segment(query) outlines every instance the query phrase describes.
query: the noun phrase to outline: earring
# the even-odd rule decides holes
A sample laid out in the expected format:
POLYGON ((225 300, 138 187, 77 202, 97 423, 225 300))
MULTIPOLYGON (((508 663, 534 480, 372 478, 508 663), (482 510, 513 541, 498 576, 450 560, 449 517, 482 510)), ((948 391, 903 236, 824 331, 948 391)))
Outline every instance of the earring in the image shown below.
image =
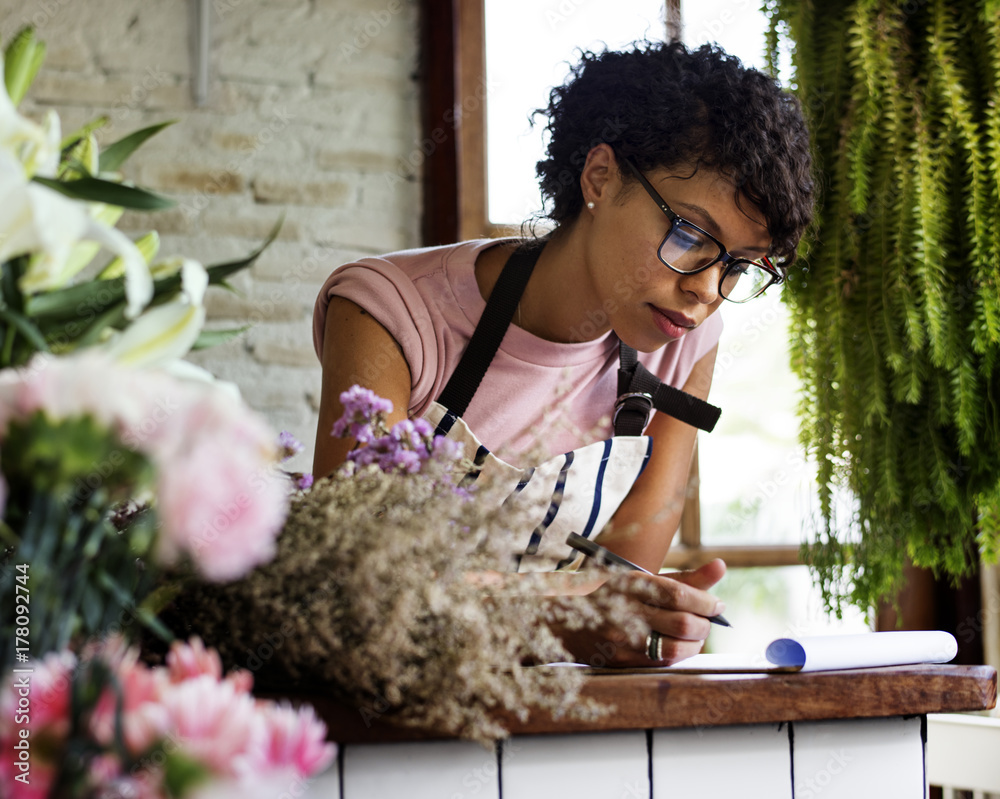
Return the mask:
POLYGON ((591 201, 587 203, 587 208, 591 210, 595 208, 595 202, 591 201))

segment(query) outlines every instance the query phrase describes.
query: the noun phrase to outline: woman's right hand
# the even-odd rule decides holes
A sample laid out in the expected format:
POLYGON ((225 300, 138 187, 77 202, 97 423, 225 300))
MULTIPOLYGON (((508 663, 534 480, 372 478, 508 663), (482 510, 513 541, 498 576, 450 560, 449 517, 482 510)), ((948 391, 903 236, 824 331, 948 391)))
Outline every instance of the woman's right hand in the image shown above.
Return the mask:
POLYGON ((622 573, 611 583, 605 581, 591 594, 595 596, 602 592, 613 592, 633 599, 636 613, 640 614, 650 629, 662 635, 662 660, 652 661, 646 651, 646 639, 632 641, 622 629, 606 624, 597 629, 570 630, 560 625, 553 625, 553 630, 577 662, 596 667, 631 667, 672 664, 700 653, 711 626, 708 617, 723 613, 724 604, 707 591, 725 575, 726 566, 722 560, 716 559, 695 570, 655 576, 637 572, 622 573))

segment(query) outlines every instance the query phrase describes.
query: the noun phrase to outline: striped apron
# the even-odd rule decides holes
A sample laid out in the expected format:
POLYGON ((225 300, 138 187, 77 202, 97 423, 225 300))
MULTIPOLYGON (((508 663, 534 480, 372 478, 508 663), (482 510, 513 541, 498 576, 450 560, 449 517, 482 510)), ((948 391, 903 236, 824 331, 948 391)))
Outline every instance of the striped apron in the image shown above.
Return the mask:
POLYGON ((482 478, 502 487, 508 502, 528 503, 525 507, 537 508, 537 518, 523 530, 514 530, 515 571, 547 571, 572 567, 579 554, 565 543, 570 531, 588 538, 595 537, 609 521, 645 467, 652 452, 653 438, 642 434, 653 407, 704 430, 713 430, 720 409, 663 383, 640 364, 635 350, 620 342, 617 402, 614 407, 614 437, 589 444, 523 470, 505 462, 484 447, 462 418, 504 337, 545 241, 527 243, 510 256, 501 273, 463 356, 437 401, 433 402, 423 417, 436 427, 436 433, 463 443, 465 455, 474 461, 476 469, 467 476, 466 482, 482 478))

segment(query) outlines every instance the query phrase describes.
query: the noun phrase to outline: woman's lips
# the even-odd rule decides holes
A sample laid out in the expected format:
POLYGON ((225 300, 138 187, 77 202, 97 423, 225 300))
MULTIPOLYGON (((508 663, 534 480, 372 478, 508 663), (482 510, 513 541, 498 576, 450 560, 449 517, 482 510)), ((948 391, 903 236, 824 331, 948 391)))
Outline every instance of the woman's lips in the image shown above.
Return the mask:
POLYGON ((680 313, 668 310, 661 309, 655 306, 651 306, 653 313, 653 319, 659 329, 668 337, 674 339, 680 338, 696 326, 695 321, 680 313))

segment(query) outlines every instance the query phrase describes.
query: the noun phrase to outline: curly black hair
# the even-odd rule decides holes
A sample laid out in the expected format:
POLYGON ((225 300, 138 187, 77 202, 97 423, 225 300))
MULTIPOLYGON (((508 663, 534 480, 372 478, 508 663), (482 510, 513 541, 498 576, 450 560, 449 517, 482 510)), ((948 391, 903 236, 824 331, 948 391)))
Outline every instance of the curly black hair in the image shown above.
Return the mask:
MULTIPOLYGON (((772 241, 770 255, 787 267, 794 259, 799 240, 812 218, 814 185, 808 134, 798 101, 765 73, 742 65, 739 59, 710 44, 691 51, 681 43, 643 42, 626 51, 585 52, 564 85, 552 89, 548 106, 534 112, 548 117, 549 141, 546 160, 539 161, 536 168, 543 196, 552 209, 546 215, 558 224, 574 219, 582 208, 581 175, 588 151, 603 141, 610 145, 619 159, 626 157, 643 172, 657 168, 706 167, 719 171, 734 182, 738 203, 743 196, 763 213, 772 241)), ((636 180, 628 171, 619 170, 625 186, 636 180)))

